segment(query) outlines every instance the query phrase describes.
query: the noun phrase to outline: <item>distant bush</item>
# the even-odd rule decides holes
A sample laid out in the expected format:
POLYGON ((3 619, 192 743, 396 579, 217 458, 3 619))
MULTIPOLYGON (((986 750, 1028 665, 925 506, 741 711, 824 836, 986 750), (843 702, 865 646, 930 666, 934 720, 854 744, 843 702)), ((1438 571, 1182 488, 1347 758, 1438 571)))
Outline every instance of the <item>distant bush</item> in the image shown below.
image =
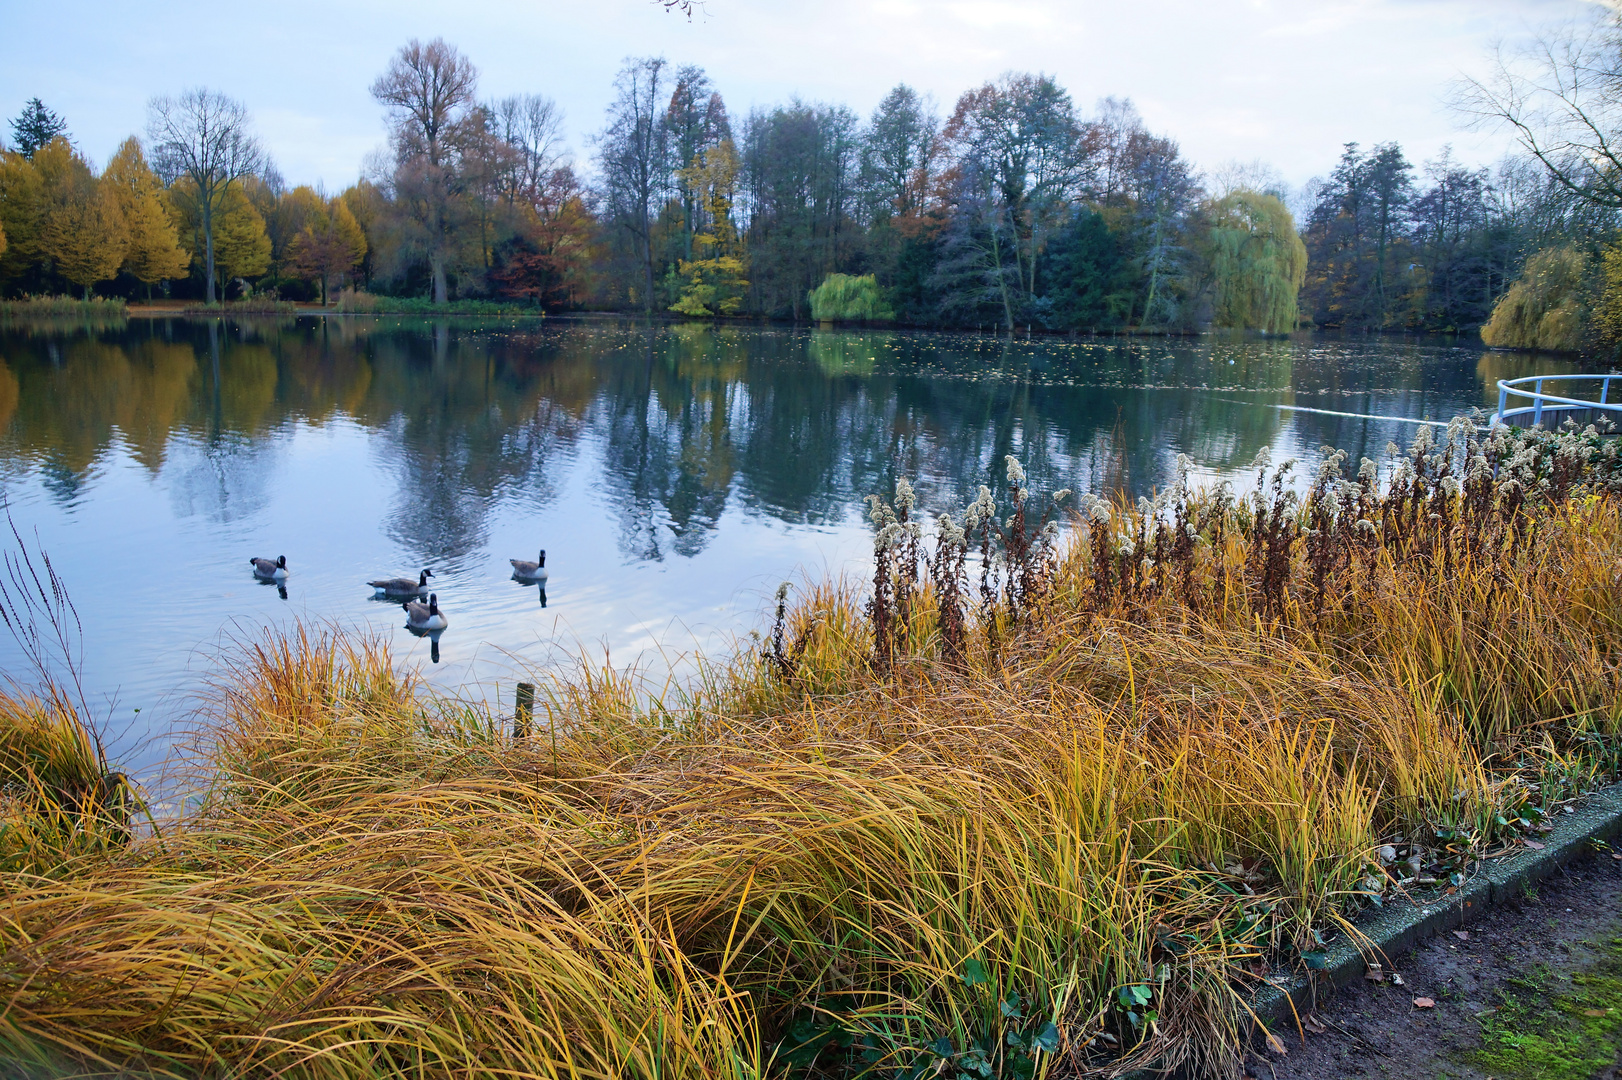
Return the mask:
POLYGON ((873 275, 855 276, 840 274, 829 274, 821 285, 808 294, 813 319, 820 321, 890 321, 894 319, 894 311, 886 300, 873 275))
POLYGON ((59 296, 28 296, 18 300, 0 301, 0 315, 22 317, 70 317, 89 316, 99 318, 123 318, 127 316, 126 300, 119 298, 100 298, 82 299, 63 295, 59 296))
POLYGON ((1566 246, 1543 249, 1528 258, 1521 277, 1495 305, 1489 322, 1480 330, 1484 342, 1491 347, 1570 352, 1583 350, 1588 328, 1585 258, 1574 248, 1566 246))

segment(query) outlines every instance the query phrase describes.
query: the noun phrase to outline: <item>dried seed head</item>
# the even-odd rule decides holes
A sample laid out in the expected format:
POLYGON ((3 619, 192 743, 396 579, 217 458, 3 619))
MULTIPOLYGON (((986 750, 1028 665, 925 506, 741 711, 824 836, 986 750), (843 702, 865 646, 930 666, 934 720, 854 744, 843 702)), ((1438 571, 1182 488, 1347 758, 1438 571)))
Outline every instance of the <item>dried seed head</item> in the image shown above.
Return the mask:
POLYGON ((904 477, 899 477, 896 483, 894 505, 900 516, 904 518, 909 515, 915 503, 915 494, 910 482, 904 477))
POLYGON ((1023 483, 1026 479, 1026 473, 1014 455, 1005 455, 1007 481, 1011 483, 1023 483))

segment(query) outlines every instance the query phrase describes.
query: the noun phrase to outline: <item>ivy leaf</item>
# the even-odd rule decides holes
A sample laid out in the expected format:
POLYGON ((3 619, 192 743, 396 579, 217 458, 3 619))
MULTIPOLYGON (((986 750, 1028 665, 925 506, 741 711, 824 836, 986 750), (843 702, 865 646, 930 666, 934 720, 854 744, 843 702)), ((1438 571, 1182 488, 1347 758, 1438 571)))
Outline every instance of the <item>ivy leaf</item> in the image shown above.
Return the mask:
POLYGON ((1053 1021, 1048 1021, 1036 1035, 1033 1040, 1036 1047, 1049 1053, 1054 1053, 1058 1051, 1060 1044, 1060 1033, 1053 1021))
POLYGON ((971 958, 965 961, 962 977, 964 984, 971 986, 981 985, 989 981, 989 975, 984 965, 977 959, 971 958))

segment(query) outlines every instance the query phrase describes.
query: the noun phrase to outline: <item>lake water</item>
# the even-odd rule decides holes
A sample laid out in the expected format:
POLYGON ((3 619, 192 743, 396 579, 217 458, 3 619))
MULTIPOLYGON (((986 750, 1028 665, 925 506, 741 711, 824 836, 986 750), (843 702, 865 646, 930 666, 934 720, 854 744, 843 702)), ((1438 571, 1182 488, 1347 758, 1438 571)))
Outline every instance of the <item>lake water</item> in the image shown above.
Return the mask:
MULTIPOLYGON (((1495 379, 1572 369, 1560 360, 1483 352, 1479 343, 1303 336, 1290 340, 1002 339, 992 336, 537 321, 501 325, 332 317, 257 321, 135 320, 117 329, 0 325, 0 488, 18 531, 48 552, 83 623, 81 676, 121 761, 139 774, 164 757, 164 734, 188 718, 204 679, 234 656, 230 641, 298 621, 371 627, 440 686, 509 699, 519 672, 565 661, 582 648, 667 670, 695 647, 721 648, 760 623, 780 580, 867 571, 871 542, 861 500, 913 477, 926 510, 960 509, 982 482, 1002 492, 1003 454, 1021 457, 1037 490, 1145 491, 1169 483, 1179 451, 1197 458, 1209 477, 1237 476, 1263 446, 1280 456, 1312 457, 1325 442, 1368 457, 1413 437, 1414 425, 1387 417, 1442 420, 1496 402, 1495 379), (400 606, 372 601, 367 578, 411 574, 426 566, 450 622, 434 660, 430 641, 408 634, 400 606), (544 546, 551 575, 545 595, 511 580, 508 558, 533 559, 544 546), (253 580, 249 556, 288 557, 286 596, 253 580)), ((0 629, 0 669, 25 684, 33 680, 18 644, 0 629)))

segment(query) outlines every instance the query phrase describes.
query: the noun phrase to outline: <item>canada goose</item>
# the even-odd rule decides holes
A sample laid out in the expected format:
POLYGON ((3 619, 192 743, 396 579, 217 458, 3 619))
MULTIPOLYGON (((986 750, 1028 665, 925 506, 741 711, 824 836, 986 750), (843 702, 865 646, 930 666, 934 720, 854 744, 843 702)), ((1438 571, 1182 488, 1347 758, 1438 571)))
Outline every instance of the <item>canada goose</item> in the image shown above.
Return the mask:
POLYGON ((436 594, 430 594, 426 606, 418 601, 403 601, 402 606, 408 615, 408 627, 419 630, 438 631, 447 628, 448 621, 438 608, 436 594))
POLYGON ((271 581, 277 581, 285 579, 288 575, 285 556, 278 556, 274 561, 264 558, 250 558, 249 562, 253 567, 255 575, 262 580, 271 581))
POLYGON ((416 581, 406 578, 377 579, 366 583, 373 587, 378 595, 397 596, 420 596, 428 591, 427 580, 434 573, 425 567, 416 581))
POLYGON ((549 576, 545 566, 546 554, 545 549, 540 549, 537 562, 514 559, 509 560, 514 569, 514 576, 532 582, 545 582, 549 576))

